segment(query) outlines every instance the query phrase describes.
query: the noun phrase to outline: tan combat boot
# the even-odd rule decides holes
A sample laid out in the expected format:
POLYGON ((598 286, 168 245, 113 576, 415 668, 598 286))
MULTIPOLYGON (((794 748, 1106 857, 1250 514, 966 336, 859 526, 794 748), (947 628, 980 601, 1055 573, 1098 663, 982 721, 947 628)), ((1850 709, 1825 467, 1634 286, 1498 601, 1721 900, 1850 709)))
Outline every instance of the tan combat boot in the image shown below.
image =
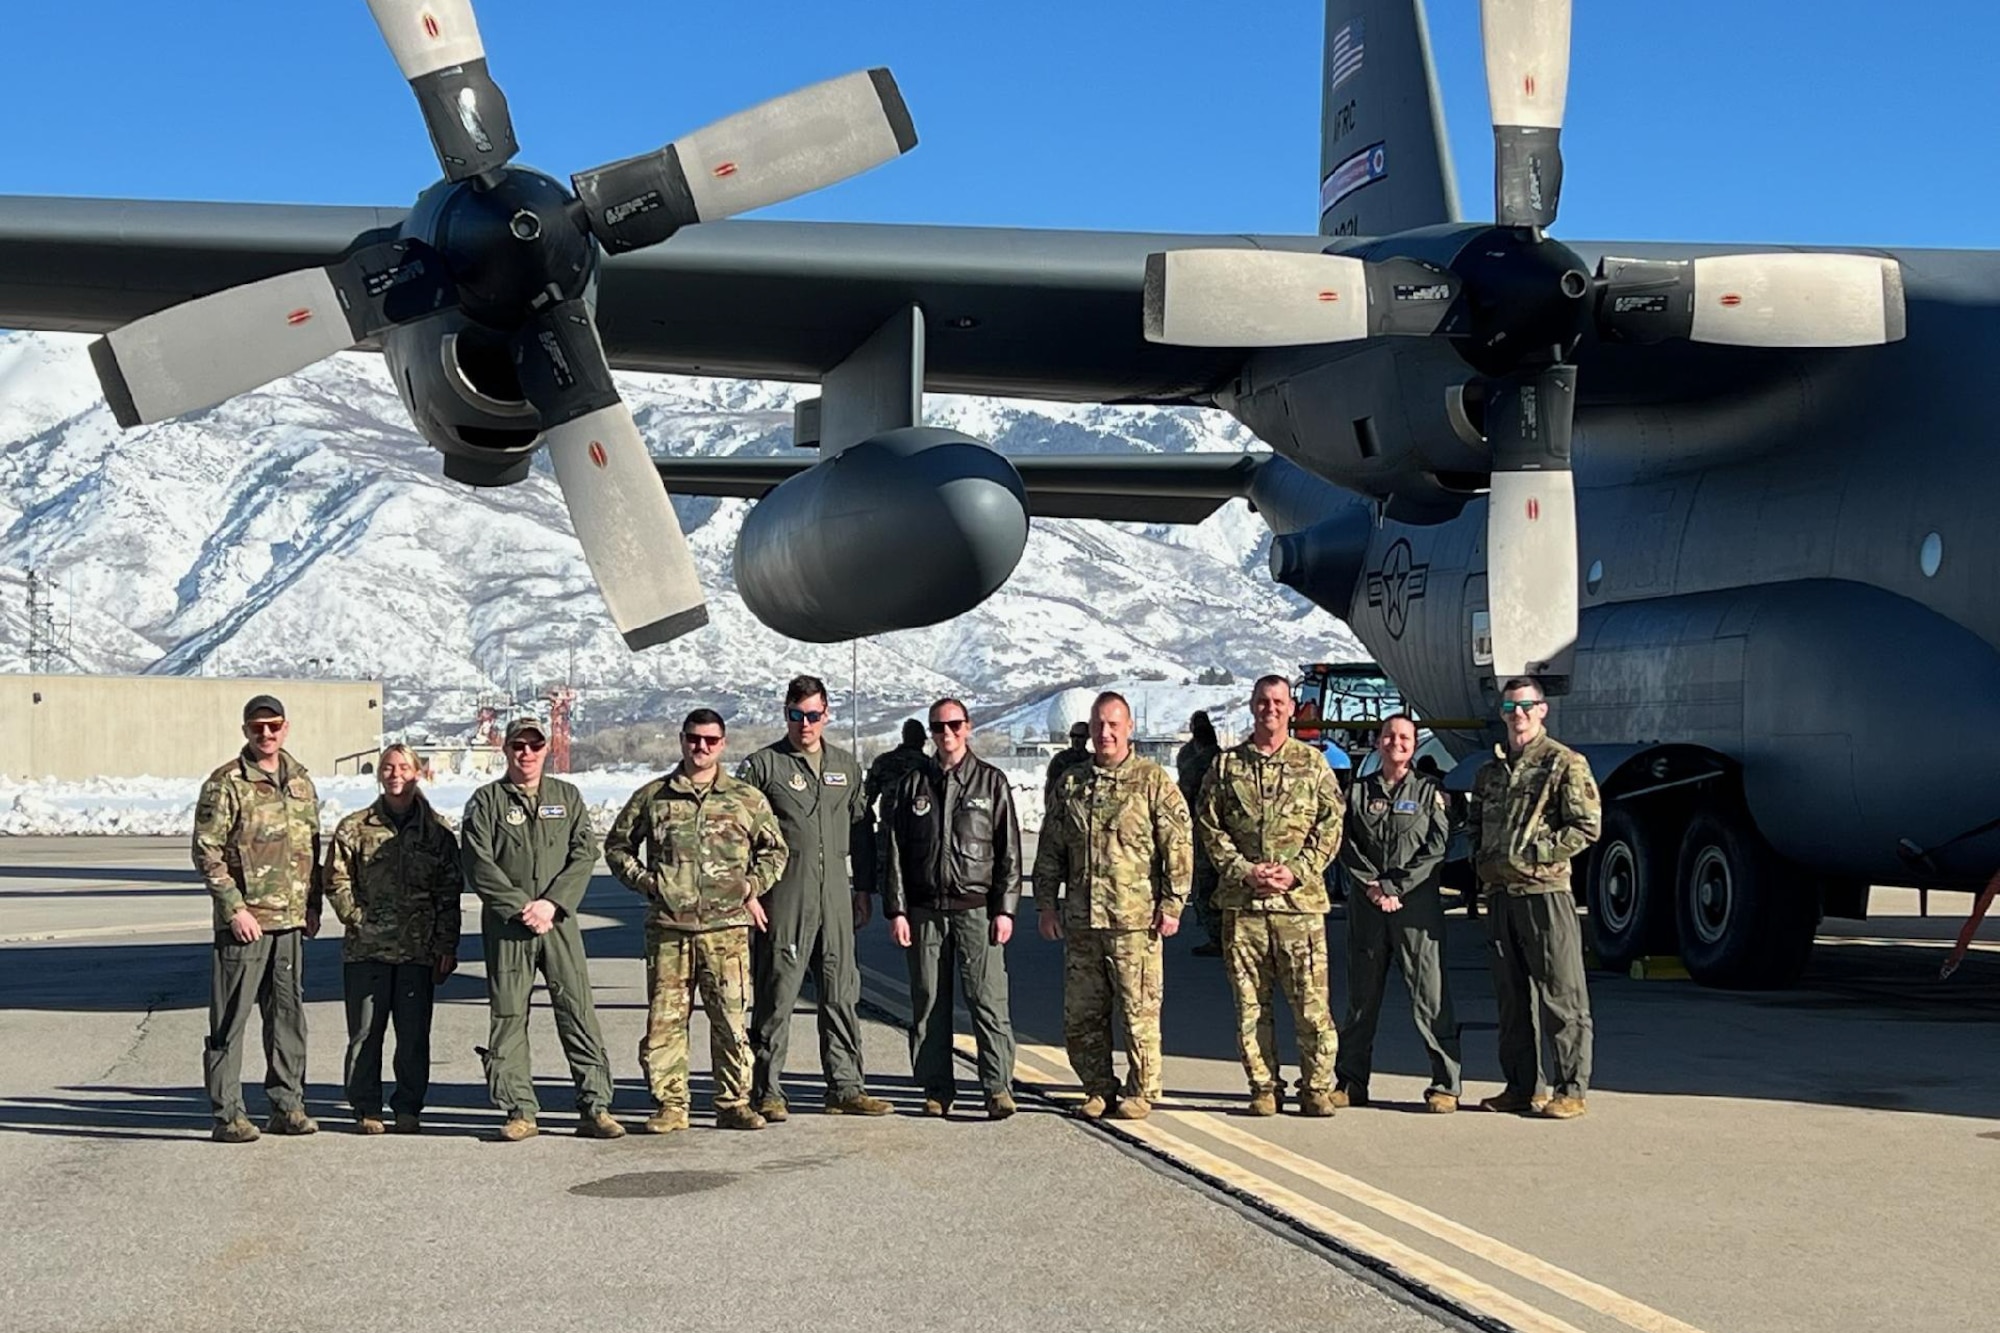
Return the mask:
POLYGON ((616 1140, 624 1137, 627 1131, 606 1111, 600 1110, 581 1115, 576 1131, 578 1137, 603 1140, 616 1140))
POLYGON ((1145 1098, 1128 1096, 1121 1099, 1111 1113, 1113 1118, 1128 1121, 1137 1121, 1146 1119, 1150 1114, 1152 1108, 1150 1102, 1145 1098))
POLYGON ((1275 1089, 1253 1089, 1248 1104, 1248 1114, 1255 1117, 1270 1117, 1279 1114, 1278 1094, 1275 1089))
POLYGON ((716 1123, 718 1128, 725 1129, 751 1131, 763 1129, 767 1123, 766 1118, 758 1112, 746 1106, 730 1106, 716 1109, 716 1123))
POLYGON ((789 1117, 787 1104, 783 1098, 775 1094, 768 1094, 756 1104, 754 1109, 770 1124, 784 1123, 789 1117))
POLYGON ((1299 1095, 1299 1113, 1304 1116, 1315 1118, 1325 1118, 1333 1116, 1337 1110, 1333 1092, 1326 1089, 1309 1089, 1299 1095))
POLYGON ((301 1109, 296 1108, 286 1111, 275 1111, 266 1124, 265 1132, 287 1136, 303 1136, 318 1133, 317 1123, 301 1109))
POLYGON ((1424 1099, 1427 1111, 1437 1114, 1447 1114, 1456 1112, 1459 1105, 1458 1096, 1438 1090, 1433 1089, 1426 1092, 1424 1099))
POLYGON ((536 1136, 539 1132, 538 1126, 535 1120, 513 1115, 506 1121, 497 1133, 497 1140, 507 1142, 520 1142, 536 1136))
POLYGON ((1546 1118, 1562 1120, 1577 1118, 1585 1114, 1586 1108, 1585 1099, 1581 1097, 1559 1096, 1547 1101, 1539 1110, 1539 1114, 1546 1118))
POLYGON ((365 1115, 357 1117, 356 1132, 364 1136, 374 1136, 386 1133, 387 1127, 379 1115, 365 1115))
POLYGON ((1366 1108, 1371 1104, 1368 1092, 1364 1089, 1349 1087, 1337 1087, 1330 1093, 1331 1103, 1336 1109, 1359 1108, 1366 1108))
POLYGON ((837 1099, 829 1098, 825 1104, 826 1114, 876 1117, 890 1115, 894 1108, 888 1101, 868 1094, 863 1091, 859 1091, 837 1099))
POLYGON ((994 1121, 1003 1120, 1016 1114, 1018 1108, 1015 1100, 1009 1092, 1001 1091, 989 1098, 986 1105, 987 1118, 994 1121))
POLYGON ((1074 1110, 1074 1114, 1080 1118, 1093 1121, 1102 1119, 1108 1110, 1107 1099, 1102 1095, 1090 1094, 1074 1110))
POLYGON ((666 1107, 662 1106, 641 1124, 642 1129, 648 1134, 664 1134, 689 1129, 689 1116, 685 1107, 666 1107))
POLYGON ((214 1141, 224 1143, 244 1143, 253 1142, 260 1138, 260 1132, 252 1122, 240 1115, 226 1121, 219 1121, 214 1125, 211 1136, 214 1141))
POLYGON ((922 1111, 924 1116, 932 1118, 943 1118, 948 1115, 950 1107, 949 1103, 940 1099, 926 1097, 923 1102, 922 1111))

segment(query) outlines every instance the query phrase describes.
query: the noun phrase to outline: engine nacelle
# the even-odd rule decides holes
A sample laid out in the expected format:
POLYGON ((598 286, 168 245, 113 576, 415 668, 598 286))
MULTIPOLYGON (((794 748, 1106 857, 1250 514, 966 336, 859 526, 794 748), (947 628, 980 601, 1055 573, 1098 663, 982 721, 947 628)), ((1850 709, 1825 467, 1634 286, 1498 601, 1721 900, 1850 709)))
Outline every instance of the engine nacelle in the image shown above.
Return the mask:
POLYGON ((1011 463, 979 441, 949 430, 914 426, 889 431, 854 445, 776 487, 750 511, 739 534, 734 563, 738 591, 757 618, 783 635, 811 642, 830 642, 933 624, 971 610, 1002 585, 1018 564, 1028 533, 1025 487, 1011 463))
POLYGON ((393 329, 384 337, 384 356, 402 400, 420 434, 444 456, 443 471, 448 478, 472 486, 502 486, 525 479, 541 429, 539 414, 522 396, 506 337, 468 319, 461 311, 448 311, 432 318, 393 329))

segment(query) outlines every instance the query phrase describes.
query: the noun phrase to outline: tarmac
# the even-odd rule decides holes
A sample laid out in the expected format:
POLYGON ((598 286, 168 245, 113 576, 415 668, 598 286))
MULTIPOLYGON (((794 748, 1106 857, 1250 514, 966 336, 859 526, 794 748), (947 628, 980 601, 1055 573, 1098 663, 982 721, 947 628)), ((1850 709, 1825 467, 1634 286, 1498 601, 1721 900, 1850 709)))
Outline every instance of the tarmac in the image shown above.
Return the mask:
MULTIPOLYGON (((568 1081, 541 1002, 533 1026, 545 1134, 526 1145, 498 1145, 473 1046, 485 1038, 484 987, 472 912, 460 972, 441 989, 425 1135, 368 1139, 351 1134, 337 1085, 343 1040, 337 941, 309 945, 310 1101, 323 1133, 238 1147, 210 1144, 198 1072, 207 992, 208 906, 177 839, 0 839, 0 1193, 18 1219, 0 1243, 0 1329, 461 1327, 498 1318, 547 1329, 796 1324, 817 1330, 1058 1326, 1071 1330, 1492 1329, 1665 1333, 1985 1326, 2000 1294, 1985 1235, 2000 1164, 2000 953, 1987 942, 1947 984, 1935 974, 1966 897, 1935 895, 1930 920, 1897 913, 1828 935, 1798 990, 1757 996, 1595 973, 1596 1073, 1587 1116, 1574 1122, 1422 1111, 1423 1063, 1398 982, 1385 1005, 1371 1107, 1323 1121, 1249 1118, 1220 961, 1191 956, 1196 926, 1167 944, 1167 1104, 1139 1126, 1090 1127, 1060 1114, 1076 1092, 1059 1040, 1060 947, 1034 938, 1030 912, 1009 949, 1023 1114, 998 1125, 981 1119, 969 1072, 960 1115, 922 1119, 898 1022, 908 993, 901 957, 878 920, 862 933, 869 1081, 900 1113, 877 1121, 819 1115, 810 1004, 795 1015, 792 1122, 752 1135, 708 1128, 705 1030, 696 1019, 694 1131, 601 1144, 572 1138, 568 1081)), ((628 1125, 647 1110, 635 1054, 644 1009, 637 899, 600 874, 583 907, 595 989, 628 1125)), ((1498 1087, 1482 925, 1452 914, 1449 969, 1464 1034, 1468 1102, 1498 1087)))

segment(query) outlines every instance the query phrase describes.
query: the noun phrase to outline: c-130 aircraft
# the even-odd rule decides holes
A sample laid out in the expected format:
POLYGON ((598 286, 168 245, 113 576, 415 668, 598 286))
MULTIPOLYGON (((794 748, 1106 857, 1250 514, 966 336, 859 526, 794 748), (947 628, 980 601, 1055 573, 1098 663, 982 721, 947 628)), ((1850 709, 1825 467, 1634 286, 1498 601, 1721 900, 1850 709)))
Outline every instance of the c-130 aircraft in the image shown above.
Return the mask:
MULTIPOLYGON (((652 459, 671 491, 756 498, 734 558, 749 607, 783 633, 823 642, 936 622, 976 605, 1012 573, 1032 515, 1191 522, 1244 495, 1274 530, 1273 577, 1344 618, 1425 715, 1489 717, 1506 677, 1537 674, 1552 695, 1551 729, 1586 754, 1606 794, 1606 833, 1580 875, 1606 962, 1677 947, 1697 980, 1736 987, 1788 985, 1803 968, 1820 915, 1864 915, 1871 882, 1970 888, 2000 862, 1989 792, 2000 791, 2000 594, 1990 582, 1982 411, 1962 368, 1995 343, 2000 264, 1983 252, 1856 253, 1554 241, 1570 36, 1567 0, 1481 0, 1496 149, 1495 221, 1460 220, 1420 0, 1328 0, 1319 235, 1224 237, 717 220, 827 184, 912 148, 915 125, 887 71, 866 71, 754 108, 651 153, 558 181, 522 166, 469 0, 368 0, 419 101, 445 176, 408 210, 0 198, 0 326, 107 332, 93 353, 114 411, 127 426, 203 408, 352 344, 382 350, 418 429, 466 484, 510 484, 545 445, 614 620, 636 649, 700 628, 707 615, 677 522, 606 367, 819 382, 796 425, 816 459, 652 459), (1239 417, 1275 451, 1239 456, 1005 459, 976 439, 920 426, 924 389, 1086 401, 1217 406, 1239 417), (1885 696, 1951 700, 1952 724, 1926 735, 1926 782, 1884 783, 1870 770, 1906 738, 1902 710, 1871 706, 1885 696), (1920 430, 1921 454, 1888 447, 1920 430)), ((1475 761, 1494 735, 1466 729, 1442 738, 1475 761)))

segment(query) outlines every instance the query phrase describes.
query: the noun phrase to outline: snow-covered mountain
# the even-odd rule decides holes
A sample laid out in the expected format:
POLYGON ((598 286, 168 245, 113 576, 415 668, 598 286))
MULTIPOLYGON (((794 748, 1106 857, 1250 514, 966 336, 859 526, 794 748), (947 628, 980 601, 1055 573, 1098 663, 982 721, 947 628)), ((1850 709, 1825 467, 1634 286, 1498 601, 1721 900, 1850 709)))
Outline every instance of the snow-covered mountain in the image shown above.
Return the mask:
MULTIPOLYGON (((26 669, 28 567, 50 576, 76 668, 88 671, 382 677, 391 726, 424 724, 442 734, 469 724, 475 700, 572 677, 581 688, 584 726, 671 715, 699 701, 772 719, 782 681, 799 670, 824 675, 844 709, 850 692, 870 725, 947 691, 983 707, 1007 705, 1088 677, 1157 675, 1176 681, 1222 666, 1239 677, 1361 651, 1341 622, 1272 584, 1265 570, 1269 533, 1240 501, 1193 528, 1037 519, 1021 564, 1003 591, 956 621, 863 641, 857 691, 846 646, 801 645, 761 626, 734 592, 730 556, 747 501, 677 500, 710 597, 712 625, 667 647, 630 654, 605 618, 546 464, 518 487, 480 491, 443 480, 437 457, 412 430, 378 357, 351 353, 187 419, 121 433, 102 404, 81 337, 0 334, 0 671, 26 669)), ((1217 412, 1077 406, 940 396, 929 400, 928 418, 1017 452, 1238 450, 1252 443, 1239 425, 1217 412)), ((642 431, 656 450, 686 455, 787 452, 795 385, 621 374, 642 431)))

